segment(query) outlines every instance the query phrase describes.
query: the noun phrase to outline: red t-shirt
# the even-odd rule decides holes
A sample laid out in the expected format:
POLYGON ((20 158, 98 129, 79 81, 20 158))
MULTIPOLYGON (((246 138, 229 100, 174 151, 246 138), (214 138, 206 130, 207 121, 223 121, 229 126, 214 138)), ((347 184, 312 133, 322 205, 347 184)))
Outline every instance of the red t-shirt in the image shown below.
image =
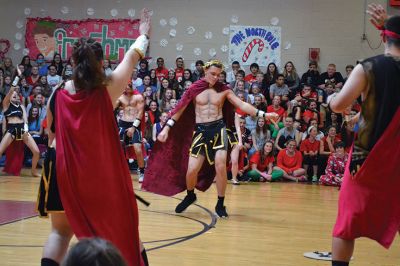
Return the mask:
MULTIPOLYGON (((329 146, 327 142, 327 140, 326 142, 328 136, 324 136, 322 140, 324 144, 324 151, 329 152, 330 152, 329 146)), ((340 135, 336 135, 334 139, 334 142, 331 144, 333 145, 341 141, 341 139, 340 135)))
MULTIPOLYGON (((274 109, 273 105, 269 105, 267 108, 267 111, 268 113, 273 112, 277 113, 279 116, 279 118, 287 117, 286 116, 286 112, 284 108, 280 106, 279 105, 279 109, 277 110, 274 109)), ((274 120, 277 121, 278 119, 274 120)))
POLYGON ((257 164, 257 169, 262 172, 267 170, 269 164, 274 162, 275 160, 273 156, 267 156, 264 161, 265 162, 261 163, 261 156, 259 151, 256 151, 253 155, 250 160, 250 164, 257 164))
POLYGON ((161 79, 168 78, 168 69, 164 68, 157 68, 155 69, 156 73, 156 76, 160 82, 161 81, 163 80, 161 79))
POLYGON ((297 149, 294 156, 288 156, 286 153, 286 149, 284 149, 279 152, 277 159, 277 166, 286 172, 293 172, 293 171, 301 168, 302 164, 302 155, 297 149))
POLYGON ((176 68, 175 71, 175 76, 177 81, 179 82, 181 81, 183 77, 184 69, 182 68, 176 68))
POLYGON ((318 114, 317 113, 307 109, 307 110, 304 111, 303 116, 303 120, 306 116, 307 117, 311 119, 314 118, 318 118, 318 114))
POLYGON ((249 83, 253 83, 253 82, 257 81, 256 76, 252 76, 254 75, 250 73, 251 74, 246 75, 244 79, 245 81, 249 83))
POLYGON ((317 152, 319 151, 320 143, 321 142, 314 139, 314 143, 313 141, 312 143, 308 137, 307 139, 303 140, 300 147, 300 151, 303 152, 311 152, 309 151, 317 152))

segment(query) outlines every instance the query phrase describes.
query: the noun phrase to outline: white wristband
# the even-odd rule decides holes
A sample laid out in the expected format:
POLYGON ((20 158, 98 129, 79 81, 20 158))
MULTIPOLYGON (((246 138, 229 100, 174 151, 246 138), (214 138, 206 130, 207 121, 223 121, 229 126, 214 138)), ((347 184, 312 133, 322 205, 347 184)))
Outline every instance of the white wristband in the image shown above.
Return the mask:
POLYGON ((20 79, 19 76, 16 76, 12 84, 12 86, 15 86, 13 87, 17 86, 20 79))
POLYGON ((261 117, 259 118, 264 118, 265 116, 265 112, 260 110, 257 110, 256 116, 261 117))
POLYGON ((135 121, 133 123, 133 127, 138 128, 139 128, 141 121, 140 119, 135 119, 135 121))
POLYGON ((24 126, 24 132, 29 132, 29 128, 27 123, 25 123, 24 126))
POLYGON ((175 122, 173 119, 169 119, 166 124, 168 126, 172 128, 174 126, 175 122))
POLYGON ((149 41, 146 35, 140 35, 136 40, 131 46, 130 49, 134 49, 139 55, 141 59, 144 58, 149 42, 149 41))

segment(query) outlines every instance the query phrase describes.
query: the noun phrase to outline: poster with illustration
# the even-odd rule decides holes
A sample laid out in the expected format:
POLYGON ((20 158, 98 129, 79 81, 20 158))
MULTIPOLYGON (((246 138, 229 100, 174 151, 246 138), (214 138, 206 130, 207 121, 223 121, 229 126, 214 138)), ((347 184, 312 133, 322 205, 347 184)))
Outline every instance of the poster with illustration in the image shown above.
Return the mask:
POLYGON ((229 53, 229 62, 237 61, 242 65, 251 65, 252 63, 256 63, 260 66, 266 66, 272 62, 279 66, 281 62, 281 27, 269 26, 249 26, 231 25, 230 28, 229 53))
POLYGON ((63 60, 67 60, 72 54, 72 48, 74 43, 81 37, 90 37, 96 39, 102 46, 104 51, 105 57, 113 61, 120 61, 123 57, 125 53, 140 34, 138 30, 139 26, 139 20, 123 19, 112 19, 108 20, 104 19, 68 20, 63 20, 48 18, 27 18, 25 39, 26 43, 25 47, 29 49, 29 57, 36 58, 37 54, 41 53, 49 60, 53 59, 54 53, 59 53, 63 60))

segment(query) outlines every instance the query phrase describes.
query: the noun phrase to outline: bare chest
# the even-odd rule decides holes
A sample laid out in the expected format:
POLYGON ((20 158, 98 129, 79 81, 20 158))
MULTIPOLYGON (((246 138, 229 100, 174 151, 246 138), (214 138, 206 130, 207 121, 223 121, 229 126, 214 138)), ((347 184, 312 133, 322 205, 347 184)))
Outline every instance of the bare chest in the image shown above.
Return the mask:
POLYGON ((222 105, 226 96, 224 92, 217 92, 213 89, 210 88, 205 90, 198 95, 196 96, 195 101, 196 105, 222 105))

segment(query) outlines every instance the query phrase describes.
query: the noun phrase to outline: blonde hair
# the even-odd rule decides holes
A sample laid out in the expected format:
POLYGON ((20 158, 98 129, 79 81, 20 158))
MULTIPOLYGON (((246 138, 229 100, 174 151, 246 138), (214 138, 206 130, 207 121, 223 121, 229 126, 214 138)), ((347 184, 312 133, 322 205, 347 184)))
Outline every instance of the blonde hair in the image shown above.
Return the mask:
POLYGON ((222 62, 218 60, 214 60, 216 59, 209 61, 206 63, 205 62, 204 69, 206 70, 210 68, 212 66, 219 68, 223 70, 224 70, 224 66, 222 62))

